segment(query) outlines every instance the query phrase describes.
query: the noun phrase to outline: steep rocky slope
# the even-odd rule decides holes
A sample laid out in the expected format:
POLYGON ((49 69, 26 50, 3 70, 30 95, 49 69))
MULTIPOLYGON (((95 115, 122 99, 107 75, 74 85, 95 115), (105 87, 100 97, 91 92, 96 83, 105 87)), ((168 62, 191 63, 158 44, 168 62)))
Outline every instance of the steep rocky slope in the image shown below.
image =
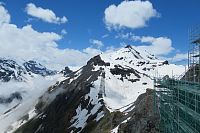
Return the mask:
POLYGON ((54 75, 58 72, 51 70, 47 69, 47 68, 39 63, 35 62, 37 61, 29 60, 31 61, 28 61, 24 63, 23 64, 23 65, 25 68, 27 72, 31 72, 35 74, 40 74, 38 75, 45 76, 54 75))
POLYGON ((158 130, 152 127, 148 128, 154 120, 152 108, 146 106, 152 106, 152 102, 145 102, 146 97, 152 100, 152 93, 145 93, 147 88, 153 88, 153 82, 152 78, 156 73, 161 72, 164 74, 170 74, 172 69, 175 69, 178 74, 183 72, 183 69, 173 65, 169 65, 167 61, 161 61, 144 51, 141 51, 136 48, 128 46, 117 51, 102 54, 94 57, 87 62, 87 64, 77 71, 70 74, 65 80, 58 82, 54 85, 48 88, 44 95, 41 96, 39 101, 32 112, 27 114, 19 120, 11 125, 8 131, 14 131, 18 133, 59 133, 97 133, 118 132, 116 131, 124 132, 128 131, 133 132, 140 132, 142 129, 147 130, 158 130), (141 126, 139 122, 145 122, 141 126), (141 129, 136 130, 140 125, 141 129), (133 128, 123 128, 128 126, 133 128))

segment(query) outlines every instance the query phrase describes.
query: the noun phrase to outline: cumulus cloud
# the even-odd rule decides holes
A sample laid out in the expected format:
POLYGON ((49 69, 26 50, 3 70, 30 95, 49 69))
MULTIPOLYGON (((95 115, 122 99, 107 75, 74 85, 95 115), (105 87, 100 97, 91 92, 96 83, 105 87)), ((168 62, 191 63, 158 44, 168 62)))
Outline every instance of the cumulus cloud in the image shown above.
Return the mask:
POLYGON ((172 43, 171 39, 170 39, 166 37, 157 37, 159 38, 150 37, 146 36, 148 37, 141 37, 141 39, 140 39, 142 43, 149 43, 150 45, 137 46, 141 49, 146 50, 147 50, 152 53, 154 53, 154 54, 159 56, 160 55, 166 55, 173 51, 175 49, 172 47, 172 43))
POLYGON ((131 33, 124 33, 126 34, 121 33, 115 36, 115 38, 125 39, 128 40, 132 41, 136 42, 134 41, 138 41, 142 44, 141 45, 137 47, 143 50, 147 50, 155 55, 159 56, 164 55, 166 55, 173 51, 174 49, 172 45, 172 40, 170 38, 166 37, 159 37, 155 38, 157 37, 147 36, 137 36, 130 32, 131 33))
POLYGON ((159 37, 145 36, 138 36, 132 33, 133 32, 129 32, 127 33, 120 33, 115 36, 115 38, 121 38, 119 39, 127 40, 135 42, 139 42, 142 44, 138 46, 136 46, 140 49, 145 50, 155 55, 161 59, 168 60, 172 62, 178 62, 182 61, 187 60, 188 56, 188 54, 186 53, 176 53, 174 56, 170 55, 169 54, 173 52, 175 49, 172 45, 172 40, 170 38, 166 37, 159 37))
POLYGON ((44 9, 40 7, 36 7, 36 5, 32 3, 28 3, 30 4, 27 4, 25 11, 27 12, 27 14, 33 17, 35 17, 42 20, 46 22, 58 24, 66 23, 68 21, 66 17, 65 16, 61 17, 62 18, 56 16, 56 15, 52 10, 48 9, 44 9))
POLYGON ((51 32, 39 32, 35 30, 29 25, 19 28, 15 25, 11 24, 3 24, 0 28, 0 50, 1 48, 0 56, 3 57, 11 57, 23 59, 28 60, 36 60, 44 64, 50 68, 55 69, 60 69, 65 66, 67 65, 72 66, 77 66, 84 65, 88 59, 97 54, 97 50, 93 49, 87 49, 80 51, 81 50, 69 49, 59 49, 58 46, 57 42, 61 39, 62 39, 61 35, 51 32))
POLYGON ((90 39, 89 42, 99 49, 104 46, 103 42, 99 40, 94 39, 90 39))
POLYGON ((154 17, 158 17, 159 15, 159 14, 153 7, 152 3, 148 1, 142 1, 138 0, 136 1, 124 1, 122 2, 118 5, 111 5, 107 8, 106 8, 104 12, 105 16, 104 19, 107 26, 107 27, 112 28, 119 28, 126 27, 134 29, 137 28, 143 27, 147 25, 146 22, 152 18, 154 17))
POLYGON ((124 39, 134 41, 139 41, 141 37, 139 36, 137 36, 131 32, 127 32, 129 33, 119 33, 114 37, 117 38, 124 39))
POLYGON ((176 62, 183 61, 188 59, 188 53, 180 53, 176 54, 172 59, 172 62, 176 62))
POLYGON ((0 3, 0 25, 4 23, 9 23, 11 18, 10 17, 10 16, 7 10, 4 8, 2 3, 0 3))
MULTIPOLYGON (((37 30, 33 29, 31 25, 27 25, 20 28, 13 24, 8 23, 10 21, 6 21, 7 23, 4 23, 0 25, 0 48, 1 52, 0 53, 0 57, 29 60, 35 60, 45 65, 50 68, 55 69, 61 69, 65 66, 80 66, 85 64, 88 59, 97 54, 101 52, 101 51, 94 48, 87 48, 83 50, 69 49, 68 48, 64 49, 59 49, 58 46, 58 42, 62 39, 62 35, 52 32, 38 32, 37 30)), ((0 5, 0 9, 4 9, 7 12, 2 5, 0 5)), ((0 16, 2 16, 2 12, 0 12, 0 16)), ((6 14, 10 16, 8 13, 6 14)))
POLYGON ((97 55, 103 52, 101 50, 90 47, 89 47, 85 49, 83 49, 83 52, 87 54, 91 57, 95 55, 97 55))

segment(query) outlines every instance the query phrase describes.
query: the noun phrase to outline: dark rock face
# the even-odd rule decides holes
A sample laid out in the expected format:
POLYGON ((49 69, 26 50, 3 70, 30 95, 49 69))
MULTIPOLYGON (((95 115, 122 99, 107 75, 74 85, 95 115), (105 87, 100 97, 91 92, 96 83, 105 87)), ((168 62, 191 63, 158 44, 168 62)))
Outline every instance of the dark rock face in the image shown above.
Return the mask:
POLYGON ((98 55, 90 59, 87 63, 88 64, 94 65, 93 64, 96 66, 96 65, 101 66, 110 66, 110 63, 107 63, 102 60, 100 56, 101 55, 98 55))
POLYGON ((119 125, 118 133, 159 133, 159 115, 157 111, 154 110, 159 108, 157 107, 159 106, 154 105, 154 90, 148 89, 147 89, 146 93, 140 95, 136 101, 134 110, 133 110, 129 120, 125 123, 119 125))
POLYGON ((132 48, 132 46, 131 45, 127 45, 127 46, 124 47, 126 48, 132 48))
POLYGON ((138 74, 140 74, 137 70, 130 68, 125 68, 119 65, 115 65, 114 67, 116 68, 110 69, 110 72, 114 75, 121 75, 120 81, 121 79, 123 81, 124 78, 127 79, 133 83, 134 82, 140 81, 141 76, 138 74), (133 74, 137 77, 135 79, 131 79, 128 77, 132 74, 133 74))
POLYGON ((182 75, 181 80, 191 81, 194 82, 194 81, 198 83, 199 82, 200 84, 200 64, 198 64, 194 65, 194 66, 189 68, 186 73, 183 74, 185 75, 182 75))
POLYGON ((9 97, 0 97, 0 104, 6 104, 11 103, 14 99, 21 100, 22 100, 22 97, 20 93, 18 92, 14 92, 16 93, 12 93, 9 97))
POLYGON ((116 67, 114 69, 110 69, 110 72, 114 75, 121 75, 122 77, 129 76, 130 76, 131 72, 132 73, 138 78, 141 78, 138 71, 135 70, 131 68, 123 68, 123 67, 119 65, 115 65, 114 67, 116 67))
POLYGON ((23 79, 23 78, 22 74, 26 74, 26 71, 14 61, 13 60, 1 59, 0 60, 0 80, 4 82, 7 82, 11 80, 12 79, 20 81, 24 80, 23 79))
POLYGON ((68 67, 64 67, 66 68, 59 73, 61 73, 65 76, 67 76, 74 71, 70 70, 70 68, 68 67))
POLYGON ((167 60, 163 62, 163 65, 169 65, 169 62, 167 60))
POLYGON ((35 74, 38 74, 44 76, 52 75, 56 74, 56 71, 53 71, 48 69, 39 63, 38 63, 35 61, 31 61, 33 60, 26 62, 23 64, 25 68, 27 71, 27 72, 31 72, 35 74))

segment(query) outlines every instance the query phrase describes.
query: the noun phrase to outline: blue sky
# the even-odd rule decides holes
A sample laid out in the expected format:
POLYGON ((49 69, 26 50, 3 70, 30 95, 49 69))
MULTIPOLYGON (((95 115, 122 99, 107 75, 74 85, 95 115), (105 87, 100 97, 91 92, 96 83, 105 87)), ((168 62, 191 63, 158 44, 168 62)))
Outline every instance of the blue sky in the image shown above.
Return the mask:
POLYGON ((137 28, 128 27, 123 25, 120 27, 107 29, 108 26, 105 21, 105 15, 104 11, 111 5, 119 6, 123 2, 118 0, 88 0, 84 1, 80 0, 61 0, 57 1, 25 0, 21 0, 17 2, 12 1, 2 0, 4 8, 8 11, 11 17, 10 23, 16 25, 19 29, 27 25, 32 25, 33 29, 39 32, 52 32, 56 33, 60 35, 62 30, 66 30, 67 34, 61 36, 63 38, 56 41, 59 49, 73 49, 82 51, 84 49, 92 46, 91 40, 96 40, 100 41, 105 45, 99 50, 104 51, 111 46, 116 48, 121 46, 121 44, 143 45, 147 46, 152 44, 152 42, 146 41, 146 42, 139 40, 132 40, 128 38, 131 36, 144 37, 152 37, 155 39, 162 37, 166 38, 171 40, 173 49, 169 50, 167 54, 161 54, 157 56, 168 58, 171 58, 177 54, 186 54, 188 46, 188 28, 197 24, 200 22, 200 17, 198 14, 200 11, 199 4, 200 6, 200 0, 175 0, 171 1, 161 0, 152 0, 148 3, 152 4, 154 10, 156 10, 157 15, 152 16, 148 18, 145 22, 146 26, 142 26, 137 28), (68 21, 64 23, 58 24, 53 23, 45 22, 38 18, 27 13, 25 9, 28 3, 34 4, 37 8, 40 7, 44 9, 48 9, 54 12, 57 17, 61 17, 65 16, 68 21), (125 38, 118 36, 127 34, 131 35, 125 38), (31 19, 31 21, 27 21, 31 19), (106 35, 106 37, 102 36, 106 35))

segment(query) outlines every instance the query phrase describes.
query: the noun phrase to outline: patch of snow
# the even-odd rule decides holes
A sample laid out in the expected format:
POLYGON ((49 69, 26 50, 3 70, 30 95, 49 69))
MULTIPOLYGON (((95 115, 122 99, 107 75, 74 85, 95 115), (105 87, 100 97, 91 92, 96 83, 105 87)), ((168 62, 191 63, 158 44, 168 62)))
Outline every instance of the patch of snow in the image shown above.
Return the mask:
POLYGON ((75 77, 70 79, 69 84, 73 81, 77 79, 82 73, 82 69, 80 69, 75 73, 75 77))
MULTIPOLYGON (((152 80, 148 77, 145 76, 139 79, 141 80, 133 83, 125 79, 123 81, 118 79, 118 77, 114 75, 111 74, 109 70, 106 69, 105 71, 106 75, 105 82, 105 95, 104 100, 107 106, 112 109, 115 110, 127 105, 127 103, 131 103, 136 100, 139 95, 143 93, 145 93, 147 88, 153 88, 153 80, 152 80), (145 82, 149 83, 145 86, 141 83, 145 82)), ((131 74, 131 77, 135 79, 134 75, 131 74)))
POLYGON ((82 128, 86 126, 84 125, 88 124, 86 122, 89 116, 86 114, 88 114, 88 110, 84 109, 82 111, 81 106, 78 106, 77 110, 76 108, 76 113, 77 115, 73 117, 73 119, 69 122, 74 122, 71 126, 71 127, 82 128))
POLYGON ((118 133, 119 124, 117 127, 111 130, 111 133, 118 133))
POLYGON ((102 110, 101 112, 97 114, 96 121, 97 122, 104 116, 104 112, 102 110))
MULTIPOLYGON (((93 83, 93 87, 90 88, 90 92, 84 96, 85 100, 86 100, 90 97, 89 105, 90 104, 94 105, 95 106, 91 109, 90 114, 88 110, 84 109, 81 108, 81 106, 80 104, 76 110, 76 116, 73 117, 70 122, 73 123, 71 126, 72 127, 80 128, 83 129, 87 123, 88 122, 86 122, 89 116, 96 114, 98 110, 99 110, 102 105, 102 103, 98 101, 101 99, 98 98, 99 90, 99 86, 100 82, 99 81, 101 80, 97 80, 93 83)), ((99 121, 104 115, 103 111, 101 111, 101 112, 97 114, 96 121, 99 121)), ((81 132, 81 131, 82 130, 78 131, 81 132)))

